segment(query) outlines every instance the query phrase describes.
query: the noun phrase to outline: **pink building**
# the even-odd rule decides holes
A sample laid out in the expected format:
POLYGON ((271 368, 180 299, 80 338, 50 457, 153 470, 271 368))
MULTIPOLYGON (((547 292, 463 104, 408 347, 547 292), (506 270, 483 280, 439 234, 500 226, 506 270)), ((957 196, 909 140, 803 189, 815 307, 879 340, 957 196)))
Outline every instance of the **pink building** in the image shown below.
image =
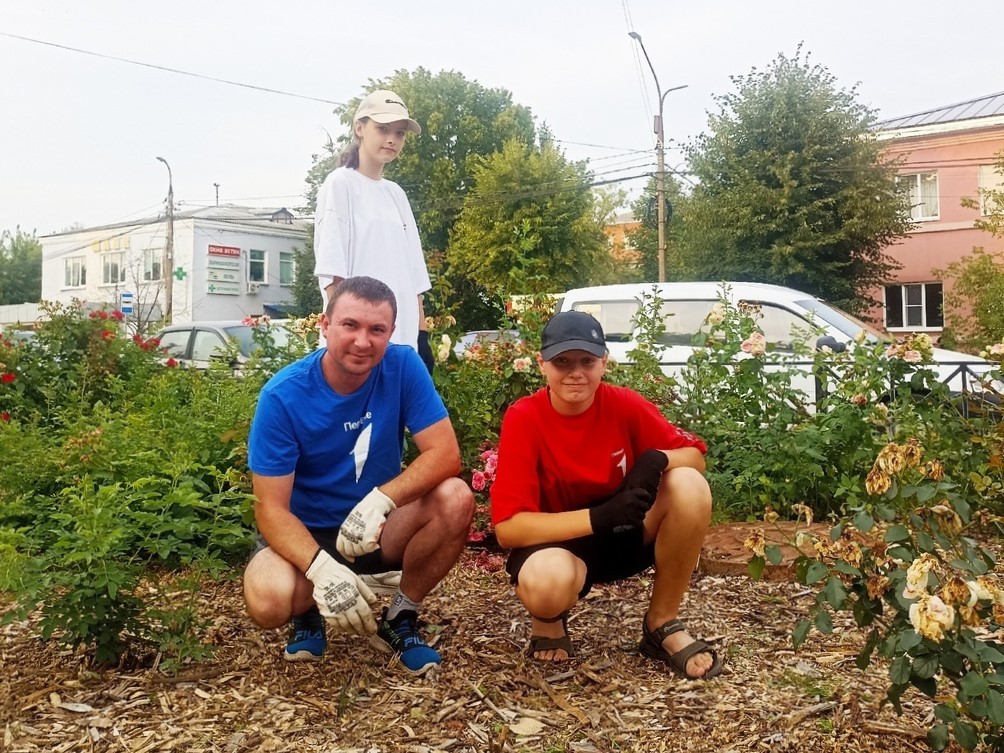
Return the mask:
POLYGON ((902 160, 899 179, 909 192, 915 225, 907 237, 886 251, 903 266, 881 290, 875 291, 876 307, 874 315, 890 333, 926 332, 937 340, 944 328, 942 305, 944 286, 952 283, 938 278, 934 271, 971 253, 978 245, 989 251, 1004 251, 1004 241, 972 227, 984 210, 964 208, 960 203, 964 197, 979 199, 979 189, 1004 187, 1004 179, 994 167, 1004 147, 1004 92, 950 106, 881 122, 877 127, 879 139, 888 142, 886 154, 902 160))

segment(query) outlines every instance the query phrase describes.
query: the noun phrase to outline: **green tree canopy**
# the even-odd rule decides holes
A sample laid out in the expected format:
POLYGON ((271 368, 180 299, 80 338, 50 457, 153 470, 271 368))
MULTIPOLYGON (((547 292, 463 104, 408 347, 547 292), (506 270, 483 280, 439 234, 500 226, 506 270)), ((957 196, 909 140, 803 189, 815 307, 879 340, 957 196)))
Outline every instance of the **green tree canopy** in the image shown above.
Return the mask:
POLYGON ((865 308, 867 290, 881 283, 896 266, 883 250, 910 228, 905 200, 895 183, 896 165, 884 159, 871 128, 875 114, 856 100, 856 91, 841 89, 826 68, 811 64, 800 48, 792 60, 780 54, 765 70, 731 78, 737 91, 716 98, 721 111, 709 116, 709 130, 688 147, 689 168, 699 181, 681 219, 681 251, 675 275, 686 278, 747 280, 777 283, 800 289, 856 312, 865 308))
POLYGON ((602 223, 595 212, 593 192, 589 186, 590 175, 583 164, 571 162, 548 140, 539 149, 516 139, 508 141, 501 151, 475 160, 473 168, 474 184, 466 199, 459 219, 452 231, 447 257, 454 274, 472 278, 488 289, 506 294, 553 292, 589 283, 610 275, 612 265, 602 223))
POLYGON ((38 302, 41 296, 42 248, 34 233, 24 233, 18 226, 13 233, 5 230, 0 236, 0 305, 30 302, 38 302))

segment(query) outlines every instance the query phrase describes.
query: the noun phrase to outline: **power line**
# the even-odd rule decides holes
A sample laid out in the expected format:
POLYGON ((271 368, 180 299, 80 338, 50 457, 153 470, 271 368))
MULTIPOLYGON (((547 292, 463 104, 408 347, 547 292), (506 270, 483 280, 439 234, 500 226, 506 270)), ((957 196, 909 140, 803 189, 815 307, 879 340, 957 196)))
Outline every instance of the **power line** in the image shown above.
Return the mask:
POLYGON ((28 37, 1 31, 0 36, 16 39, 27 42, 51 47, 77 53, 177 74, 253 90, 344 107, 345 103, 289 92, 272 88, 254 85, 154 64, 120 57, 28 37))

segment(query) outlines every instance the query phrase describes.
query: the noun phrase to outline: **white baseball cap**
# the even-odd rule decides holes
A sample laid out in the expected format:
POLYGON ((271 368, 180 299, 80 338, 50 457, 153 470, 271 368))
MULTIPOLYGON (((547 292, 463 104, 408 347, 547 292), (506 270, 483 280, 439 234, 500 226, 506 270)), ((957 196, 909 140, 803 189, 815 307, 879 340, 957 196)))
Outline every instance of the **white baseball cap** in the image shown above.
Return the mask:
POLYGON ((416 121, 410 118, 407 108, 399 96, 390 90, 377 90, 368 94, 361 102, 355 114, 354 121, 358 121, 365 117, 383 124, 399 121, 406 121, 406 130, 418 134, 423 130, 416 121))

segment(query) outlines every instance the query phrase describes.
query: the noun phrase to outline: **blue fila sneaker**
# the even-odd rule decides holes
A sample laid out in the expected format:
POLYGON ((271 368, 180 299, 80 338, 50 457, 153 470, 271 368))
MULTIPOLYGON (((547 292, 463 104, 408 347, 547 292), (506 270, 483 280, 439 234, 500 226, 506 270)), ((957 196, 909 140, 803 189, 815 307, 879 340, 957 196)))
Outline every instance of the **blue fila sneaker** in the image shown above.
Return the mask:
POLYGON ((395 653, 400 663, 406 670, 415 675, 421 675, 441 664, 441 659, 438 653, 426 644, 417 629, 417 613, 410 610, 402 610, 394 620, 388 620, 386 607, 379 620, 377 633, 369 639, 373 645, 382 650, 395 653))
POLYGON ((320 661, 326 649, 326 640, 324 622, 316 606, 302 614, 293 617, 290 636, 283 657, 288 661, 320 661))

